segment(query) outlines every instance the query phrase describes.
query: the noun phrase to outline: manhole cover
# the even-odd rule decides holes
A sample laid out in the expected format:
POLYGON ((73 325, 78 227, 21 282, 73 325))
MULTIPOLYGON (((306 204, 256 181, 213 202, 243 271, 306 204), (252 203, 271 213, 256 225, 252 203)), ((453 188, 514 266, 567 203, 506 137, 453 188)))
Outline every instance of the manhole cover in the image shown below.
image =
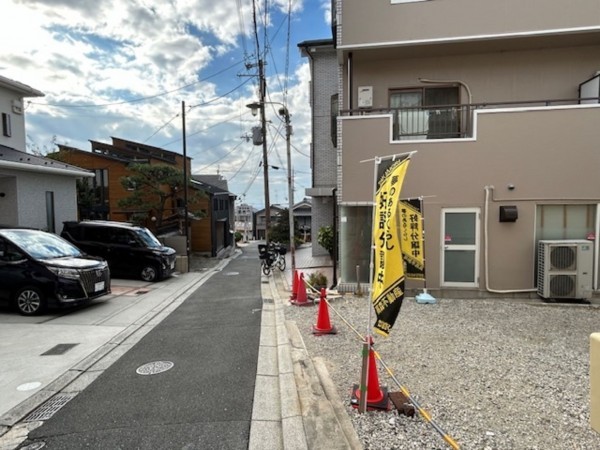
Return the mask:
POLYGON ((76 393, 64 393, 55 395, 26 417, 23 421, 27 422, 50 419, 53 415, 67 403, 76 396, 76 393))
POLYGON ((169 361, 157 361, 149 363, 140 366, 135 372, 140 375, 152 375, 164 372, 171 369, 174 365, 174 363, 169 361))
POLYGON ((42 383, 37 381, 35 382, 31 382, 22 384, 17 387, 17 390, 23 392, 32 390, 36 389, 40 387, 42 383))
POLYGON ((232 276, 239 275, 239 272, 228 272, 224 273, 224 276, 232 276))

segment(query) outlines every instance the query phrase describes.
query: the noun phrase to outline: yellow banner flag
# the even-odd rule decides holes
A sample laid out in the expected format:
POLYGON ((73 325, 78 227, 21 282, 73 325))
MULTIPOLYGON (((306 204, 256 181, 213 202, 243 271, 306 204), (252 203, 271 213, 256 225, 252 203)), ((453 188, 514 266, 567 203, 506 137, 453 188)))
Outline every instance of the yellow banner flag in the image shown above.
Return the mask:
POLYGON ((424 241, 423 221, 422 212, 422 203, 420 199, 411 199, 400 201, 400 226, 401 244, 404 260, 406 265, 405 270, 405 275, 407 279, 424 280, 425 276, 424 241))
POLYGON ((400 227, 398 209, 401 189, 410 159, 407 158, 403 160, 395 161, 383 174, 378 176, 377 190, 375 196, 375 208, 373 228, 374 260, 374 270, 372 288, 372 301, 377 317, 374 331, 387 337, 399 313, 404 297, 404 286, 405 282, 402 249, 399 233, 400 227))

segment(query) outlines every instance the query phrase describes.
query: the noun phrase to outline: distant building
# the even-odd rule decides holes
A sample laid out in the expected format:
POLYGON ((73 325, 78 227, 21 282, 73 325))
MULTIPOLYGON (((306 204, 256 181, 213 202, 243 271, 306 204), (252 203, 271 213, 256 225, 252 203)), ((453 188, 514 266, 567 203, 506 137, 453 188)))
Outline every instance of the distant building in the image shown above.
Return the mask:
POLYGON ((235 209, 235 230, 241 234, 244 241, 248 241, 254 236, 253 231, 253 216, 256 210, 250 205, 243 203, 244 204, 237 205, 235 209))
POLYGON ((295 225, 299 234, 304 242, 311 242, 312 238, 311 229, 312 231, 312 203, 310 198, 305 198, 293 206, 293 214, 295 225))

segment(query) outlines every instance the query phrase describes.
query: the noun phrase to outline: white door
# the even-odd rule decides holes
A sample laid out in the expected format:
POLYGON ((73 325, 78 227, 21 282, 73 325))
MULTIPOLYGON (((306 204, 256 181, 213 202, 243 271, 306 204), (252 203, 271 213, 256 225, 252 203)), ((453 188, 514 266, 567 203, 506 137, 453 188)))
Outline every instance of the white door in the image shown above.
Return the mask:
POLYGON ((479 221, 480 213, 478 208, 454 208, 450 209, 442 209, 442 239, 443 243, 441 261, 442 285, 450 287, 478 287, 479 281, 479 232, 480 226, 479 221))

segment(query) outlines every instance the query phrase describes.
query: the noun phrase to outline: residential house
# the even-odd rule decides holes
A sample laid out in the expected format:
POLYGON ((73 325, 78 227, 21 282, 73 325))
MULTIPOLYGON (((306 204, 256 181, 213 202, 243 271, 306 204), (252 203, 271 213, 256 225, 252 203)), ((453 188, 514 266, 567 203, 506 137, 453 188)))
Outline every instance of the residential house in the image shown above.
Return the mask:
POLYGON ((304 242, 311 242, 312 212, 312 202, 310 198, 304 198, 303 200, 294 204, 293 209, 293 214, 295 226, 299 234, 304 242))
MULTIPOLYGON (((321 39, 301 42, 298 46, 303 56, 307 57, 309 61, 312 81, 310 85, 310 103, 312 107, 311 126, 311 160, 312 178, 311 187, 306 189, 306 195, 312 197, 311 220, 310 228, 317 235, 320 228, 338 225, 334 220, 336 206, 337 160, 336 147, 337 143, 338 89, 338 67, 336 50, 332 39, 321 39)), ((322 247, 313 239, 311 250, 313 256, 322 256, 329 255, 328 251, 322 247)))
MULTIPOLYGON (((119 206, 119 201, 131 195, 130 191, 136 186, 123 186, 122 179, 132 175, 131 164, 138 163, 172 166, 184 170, 184 157, 178 153, 136 142, 113 137, 111 144, 91 141, 91 152, 64 145, 58 145, 59 150, 49 156, 55 159, 92 171, 95 175, 88 185, 93 197, 89 203, 79 203, 79 219, 106 219, 120 221, 130 221, 135 213, 141 212, 119 206)), ((213 236, 211 224, 214 216, 213 203, 209 192, 201 196, 192 195, 197 191, 206 192, 198 182, 191 186, 189 194, 189 211, 203 212, 204 218, 188 217, 190 251, 211 254, 216 254, 218 247, 215 243, 223 241, 213 236)), ((183 233, 185 220, 183 200, 177 199, 167 206, 166 219, 173 219, 179 233, 183 233)), ((151 211, 148 211, 147 226, 160 235, 164 230, 163 226, 156 228, 151 211)), ((191 168, 191 159, 186 159, 188 174, 191 168)))
POLYGON ((24 98, 35 97, 43 97, 43 93, 22 83, 0 76, 0 102, 1 124, 0 145, 0 224, 12 226, 23 226, 43 229, 53 232, 61 230, 56 227, 64 221, 76 219, 77 215, 76 180, 93 175, 88 172, 72 166, 26 152, 25 109, 23 105, 24 98))
MULTIPOLYGON (((361 267, 361 282, 369 281, 373 187, 373 158, 414 152, 402 189, 402 197, 424 199, 426 286, 434 295, 447 296, 459 291, 461 295, 533 295, 538 284, 537 261, 538 241, 549 239, 587 239, 594 250, 593 289, 598 291, 600 216, 600 151, 600 110, 598 84, 600 65, 600 2, 593 0, 573 2, 538 0, 454 0, 392 0, 373 2, 358 0, 333 0, 332 18, 339 77, 337 138, 337 199, 339 206, 340 286, 356 284, 356 266, 361 267)), ((407 287, 419 289, 423 286, 414 281, 407 287)))
POLYGON ((199 252, 203 252, 209 254, 214 257, 224 250, 235 246, 234 227, 235 220, 234 211, 235 195, 228 191, 228 185, 226 180, 220 175, 208 175, 192 174, 192 180, 193 186, 205 193, 208 196, 209 204, 212 205, 209 216, 199 224, 202 227, 199 233, 192 237, 192 248, 199 252), (211 236, 210 247, 204 236, 211 236))
MULTIPOLYGON (((266 236, 266 208, 256 211, 253 217, 253 222, 252 226, 254 231, 254 239, 261 240, 265 240, 266 236)), ((271 205, 270 210, 271 226, 273 226, 274 221, 277 217, 285 208, 275 205, 271 205)))

